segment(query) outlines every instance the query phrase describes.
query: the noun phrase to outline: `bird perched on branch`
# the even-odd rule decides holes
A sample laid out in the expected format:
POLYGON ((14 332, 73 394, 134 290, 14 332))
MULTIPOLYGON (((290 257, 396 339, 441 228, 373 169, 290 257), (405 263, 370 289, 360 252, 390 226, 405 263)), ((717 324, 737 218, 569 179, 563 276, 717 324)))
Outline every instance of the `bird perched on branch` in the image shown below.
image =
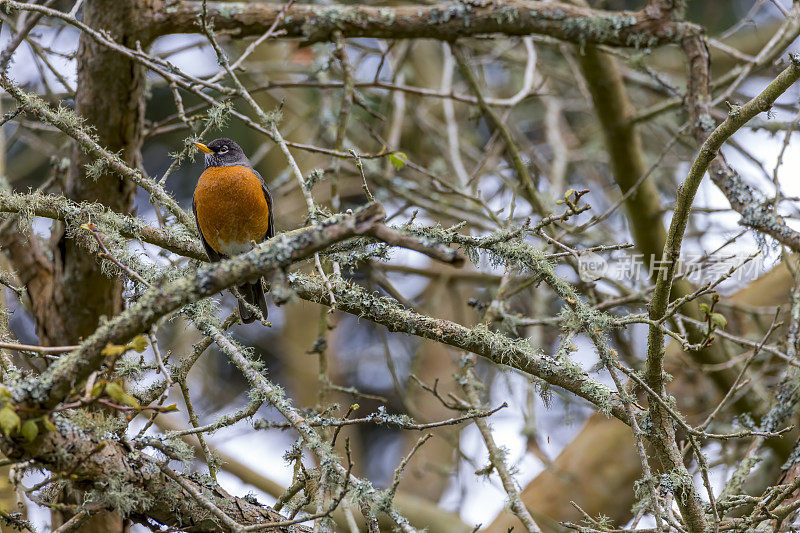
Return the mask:
MULTIPOLYGON (((261 175, 255 170, 239 145, 230 139, 220 137, 206 145, 198 142, 192 143, 205 154, 205 169, 198 181, 194 193, 192 206, 203 245, 211 261, 216 261, 251 250, 253 242, 260 242, 274 236, 273 207, 271 195, 261 175)), ((252 282, 237 287, 246 302, 259 308, 266 319, 268 310, 260 277, 252 282)), ((257 315, 240 301, 239 310, 243 323, 252 323, 257 315)))

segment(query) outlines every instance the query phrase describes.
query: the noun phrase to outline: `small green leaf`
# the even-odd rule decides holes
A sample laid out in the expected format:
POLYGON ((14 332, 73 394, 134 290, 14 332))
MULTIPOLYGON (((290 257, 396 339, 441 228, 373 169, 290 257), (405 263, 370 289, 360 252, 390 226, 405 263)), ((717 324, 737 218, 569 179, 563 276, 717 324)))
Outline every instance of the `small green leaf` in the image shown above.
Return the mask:
POLYGON ((726 327, 727 323, 727 319, 720 313, 712 313, 710 316, 711 322, 718 327, 722 329, 726 327))
POLYGON ((141 406, 137 399, 126 392, 120 384, 115 382, 106 384, 105 391, 108 396, 113 399, 116 403, 140 409, 141 406))
POLYGON ((0 410, 0 427, 7 438, 13 431, 19 430, 21 422, 21 420, 12 407, 7 405, 0 410))
POLYGON ((122 399, 123 406, 124 405, 138 409, 141 409, 141 405, 137 399, 133 396, 127 393, 124 393, 122 399))
POLYGON ((36 438, 39 432, 37 423, 31 419, 23 423, 20 431, 25 440, 29 442, 33 442, 36 438))
POLYGON ((92 389, 91 394, 91 396, 95 398, 102 394, 106 384, 106 380, 102 380, 97 382, 96 382, 92 389))
POLYGON ((704 303, 700 303, 699 306, 701 311, 706 315, 707 315, 710 313, 710 309, 708 305, 704 303))
POLYGON ((103 356, 110 356, 112 357, 121 355, 125 353, 128 349, 128 345, 117 345, 109 343, 101 352, 103 356))
POLYGON ((148 343, 147 338, 143 335, 138 335, 129 343, 129 347, 136 351, 136 352, 141 353, 147 348, 148 343))
POLYGON ((176 404, 172 404, 161 408, 160 412, 164 413, 173 412, 178 412, 179 410, 176 404))
POLYGON ((393 165, 396 170, 400 170, 405 166, 408 161, 408 158, 406 154, 402 152, 395 152, 388 155, 390 163, 393 165))
POLYGON ((6 387, 4 386, 0 386, 0 400, 6 402, 12 399, 12 395, 10 390, 6 387))
POLYGON ((123 388, 120 384, 114 382, 110 382, 105 385, 105 390, 106 394, 116 402, 121 403, 122 395, 126 393, 123 388))

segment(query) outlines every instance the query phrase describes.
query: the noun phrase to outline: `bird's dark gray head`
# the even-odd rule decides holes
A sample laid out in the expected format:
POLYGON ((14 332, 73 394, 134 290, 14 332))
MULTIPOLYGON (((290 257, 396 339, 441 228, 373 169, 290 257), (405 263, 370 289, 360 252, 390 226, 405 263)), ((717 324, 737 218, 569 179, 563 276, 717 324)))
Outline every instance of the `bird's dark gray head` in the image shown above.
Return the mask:
POLYGON ((212 141, 206 145, 198 142, 192 143, 205 154, 205 167, 244 166, 252 167, 252 165, 240 146, 232 140, 227 138, 220 138, 212 141))

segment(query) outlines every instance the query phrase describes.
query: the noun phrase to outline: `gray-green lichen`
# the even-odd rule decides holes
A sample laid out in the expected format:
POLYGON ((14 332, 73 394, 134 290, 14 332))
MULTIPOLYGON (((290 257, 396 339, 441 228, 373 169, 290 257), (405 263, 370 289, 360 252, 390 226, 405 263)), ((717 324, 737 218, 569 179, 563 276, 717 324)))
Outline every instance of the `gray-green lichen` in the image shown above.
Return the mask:
POLYGON ((146 512, 153 504, 153 498, 151 494, 144 490, 133 485, 121 477, 112 473, 106 480, 96 483, 93 489, 85 494, 85 503, 98 503, 116 511, 124 517, 134 512, 139 513, 146 512))
MULTIPOLYGON (((567 35, 576 39, 578 43, 582 45, 588 42, 602 42, 617 39, 621 30, 633 26, 638 22, 635 16, 629 15, 608 15, 604 16, 565 17, 560 21, 567 35)), ((645 43, 637 43, 641 45, 645 43)))

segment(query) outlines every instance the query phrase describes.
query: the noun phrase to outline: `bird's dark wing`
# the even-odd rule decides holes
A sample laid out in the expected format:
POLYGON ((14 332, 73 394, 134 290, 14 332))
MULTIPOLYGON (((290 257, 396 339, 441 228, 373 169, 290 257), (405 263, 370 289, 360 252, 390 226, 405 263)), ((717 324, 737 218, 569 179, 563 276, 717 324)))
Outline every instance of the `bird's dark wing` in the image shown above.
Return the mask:
POLYGON ((210 246, 207 242, 204 237, 201 229, 199 223, 197 216, 196 203, 193 197, 192 204, 192 208, 196 223, 198 231, 200 235, 203 246, 211 262, 216 262, 220 260, 221 256, 214 250, 210 246))
POLYGON ((261 240, 265 240, 271 238, 275 235, 275 230, 273 220, 273 203, 271 195, 269 190, 263 178, 257 170, 253 169, 254 174, 256 175, 261 182, 263 192, 268 204, 268 214, 269 220, 267 232, 261 240))

